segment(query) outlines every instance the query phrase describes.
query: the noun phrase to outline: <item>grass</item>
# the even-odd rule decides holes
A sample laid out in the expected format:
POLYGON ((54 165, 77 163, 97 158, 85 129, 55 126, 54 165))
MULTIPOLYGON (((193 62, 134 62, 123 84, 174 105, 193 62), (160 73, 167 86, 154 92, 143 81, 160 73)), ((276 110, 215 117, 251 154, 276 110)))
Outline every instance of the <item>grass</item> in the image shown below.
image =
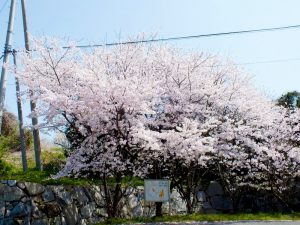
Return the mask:
POLYGON ((32 169, 31 169, 26 172, 12 172, 2 175, 0 175, 0 180, 14 180, 28 182, 38 183, 46 185, 72 185, 83 186, 87 186, 91 184, 97 184, 97 181, 81 178, 79 179, 71 178, 51 179, 48 171, 39 171, 32 169))
MULTIPOLYGON (((27 154, 28 172, 23 172, 20 152, 7 152, 2 159, 0 168, 2 164, 2 170, 0 172, 0 180, 14 180, 31 182, 38 183, 46 185, 73 185, 80 186, 101 185, 100 179, 76 178, 71 178, 51 179, 51 175, 56 174, 64 163, 65 157, 61 149, 50 149, 52 150, 42 151, 41 155, 43 167, 43 171, 37 171, 35 168, 34 155, 34 151, 28 151, 27 154)), ((143 180, 136 178, 131 178, 125 177, 122 181, 123 184, 129 184, 132 186, 139 186, 143 185, 143 180)), ((115 183, 113 179, 109 179, 109 182, 115 183)))
POLYGON ((13 180, 29 182, 38 183, 46 185, 68 185, 87 186, 91 184, 96 184, 99 182, 96 180, 87 179, 83 178, 77 179, 73 178, 51 179, 50 174, 56 174, 63 163, 64 163, 65 157, 62 149, 58 148, 53 148, 48 150, 44 150, 41 152, 41 156, 43 167, 43 171, 36 171, 35 166, 34 154, 33 150, 27 151, 27 157, 28 171, 23 173, 22 167, 21 156, 21 152, 6 152, 2 159, 2 164, 5 165, 0 176, 0 180, 13 180))
MULTIPOLYGON (((101 185, 102 183, 103 182, 99 179, 77 178, 68 178, 68 177, 57 179, 51 179, 50 176, 49 172, 45 171, 39 171, 32 169, 25 172, 15 172, 2 175, 0 175, 0 180, 14 180, 28 182, 39 183, 45 185, 72 185, 80 186, 101 185)), ((122 181, 122 183, 128 185, 130 182, 130 186, 142 186, 143 184, 143 180, 136 178, 132 178, 131 182, 126 178, 122 181)), ((115 184, 114 180, 111 180, 110 183, 115 184)))
MULTIPOLYGON (((99 179, 73 178, 64 178, 55 180, 50 178, 50 175, 56 173, 60 163, 65 159, 61 149, 54 149, 51 151, 46 151, 42 152, 42 159, 45 171, 38 171, 34 169, 34 155, 32 151, 28 152, 28 161, 29 169, 27 172, 23 173, 20 157, 20 153, 16 154, 8 154, 3 158, 4 162, 4 170, 7 169, 4 174, 0 175, 0 180, 14 180, 31 182, 44 184, 45 185, 72 185, 80 186, 101 185, 101 181, 99 179)), ((123 224, 136 223, 169 222, 199 221, 225 221, 248 220, 300 220, 300 213, 283 214, 279 213, 268 213, 248 214, 243 213, 239 214, 202 214, 180 215, 157 217, 149 218, 119 219, 109 219, 96 225, 123 224)), ((130 183, 131 186, 143 186, 143 180, 136 178, 131 178, 125 177, 122 182, 124 184, 130 183)), ((112 179, 108 182, 115 183, 112 179)))
POLYGON ((35 169, 34 154, 32 150, 27 152, 27 158, 28 168, 29 168, 27 172, 23 172, 20 152, 7 152, 3 157, 4 170, 0 176, 0 180, 14 180, 31 182, 44 184, 63 185, 70 185, 87 186, 91 184, 97 184, 97 181, 89 179, 79 178, 81 179, 67 178, 57 179, 55 180, 50 177, 51 174, 56 174, 59 170, 60 166, 64 163, 65 157, 61 149, 49 149, 51 150, 42 151, 41 157, 44 170, 42 171, 38 171, 35 169))
POLYGON ((143 223, 166 222, 177 222, 200 221, 224 221, 257 220, 300 220, 300 213, 291 213, 287 214, 277 213, 259 213, 255 214, 241 213, 239 214, 201 214, 181 215, 167 216, 159 217, 145 218, 123 219, 119 218, 113 219, 109 219, 105 221, 95 224, 98 225, 123 224, 143 223))
MULTIPOLYGON (((22 172, 24 171, 18 169, 18 170, 13 169, 4 174, 0 175, 0 180, 14 180, 28 182, 39 183, 45 185, 72 185, 80 186, 101 185, 102 183, 103 182, 99 179, 79 178, 72 178, 66 177, 58 179, 51 179, 51 174, 50 172, 46 170, 42 171, 38 171, 34 169, 30 169, 26 172, 22 172)), ((129 185, 133 187, 136 186, 143 186, 143 180, 142 180, 138 178, 134 177, 130 179, 126 177, 122 180, 122 184, 127 185, 129 185)), ((109 179, 108 182, 112 184, 116 183, 113 179, 109 179)))

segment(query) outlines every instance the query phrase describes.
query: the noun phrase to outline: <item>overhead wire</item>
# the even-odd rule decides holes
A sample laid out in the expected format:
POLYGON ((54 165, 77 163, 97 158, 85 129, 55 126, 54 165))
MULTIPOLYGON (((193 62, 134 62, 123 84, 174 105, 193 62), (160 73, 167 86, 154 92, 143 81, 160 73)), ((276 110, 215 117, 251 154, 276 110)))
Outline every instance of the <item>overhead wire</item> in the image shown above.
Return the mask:
MULTIPOLYGON (((295 25, 276 27, 246 30, 234 31, 215 33, 204 34, 185 36, 172 37, 164 38, 153 39, 143 40, 134 41, 116 42, 108 43, 104 44, 84 45, 79 45, 73 47, 82 48, 92 48, 101 47, 122 45, 131 44, 138 44, 143 43, 160 42, 173 41, 189 39, 202 38, 218 36, 231 35, 235 35, 251 33, 265 32, 276 31, 291 29, 295 29, 300 28, 300 24, 295 25)), ((265 64, 282 62, 299 61, 300 59, 300 58, 293 58, 289 59, 282 59, 265 61, 251 62, 237 63, 234 65, 246 65, 265 64)), ((64 46, 63 48, 68 49, 66 48, 70 48, 73 46, 64 46)))
MULTIPOLYGON (((115 42, 100 44, 77 45, 67 46, 63 46, 62 48, 66 49, 71 48, 88 48, 107 47, 120 45, 135 44, 147 43, 162 42, 175 41, 191 39, 204 38, 220 36, 233 35, 247 34, 252 33, 267 32, 285 30, 292 29, 296 29, 300 28, 300 24, 295 25, 276 27, 267 28, 255 29, 246 30, 232 31, 226 32, 212 33, 195 35, 183 36, 172 37, 162 38, 156 38, 144 40, 129 41, 119 42, 115 42)), ((21 51, 25 51, 23 50, 16 50, 17 52, 21 51)), ((33 51, 35 50, 31 50, 29 51, 33 51)))
MULTIPOLYGON (((183 36, 173 37, 152 39, 142 40, 133 41, 115 42, 102 44, 82 45, 69 46, 65 46, 61 47, 64 49, 75 48, 88 48, 107 47, 121 45, 146 43, 161 42, 173 41, 190 39, 203 38, 218 36, 233 35, 247 34, 251 33, 266 32, 277 31, 291 29, 295 29, 300 28, 300 24, 295 25, 277 27, 265 28, 235 31, 223 32, 215 33, 201 34, 197 35, 183 36)), ((234 65, 251 65, 260 64, 277 63, 282 62, 299 61, 300 59, 300 58, 291 58, 289 59, 282 59, 265 61, 249 62, 237 63, 234 65)), ((26 51, 24 50, 15 50, 14 48, 13 52, 17 52, 26 51)), ((35 51, 34 48, 33 50, 29 50, 31 51, 35 51)), ((12 53, 12 51, 9 51, 9 53, 12 53)), ((3 56, 3 54, 0 58, 0 60, 3 56)))
MULTIPOLYGON (((272 60, 260 61, 248 62, 234 63, 233 65, 239 66, 242 65, 249 65, 264 64, 281 63, 295 61, 300 61, 300 58, 287 58, 285 59, 280 59, 272 60)), ((8 52, 9 53, 14 54, 12 53, 17 53, 17 52, 14 48, 13 50, 8 52)), ((2 59, 4 55, 2 55, 1 57, 0 55, 0 60, 2 59)), ((223 65, 216 65, 219 66, 225 66, 223 65)))
MULTIPOLYGON (((239 66, 244 65, 251 65, 264 64, 281 63, 295 61, 300 61, 300 58, 288 58, 286 59, 280 59, 264 61, 245 62, 237 63, 231 63, 231 65, 239 66)), ((219 67, 226 66, 228 65, 222 64, 218 65, 210 66, 207 67, 219 67)))
POLYGON ((235 63, 235 65, 248 65, 263 64, 281 63, 286 62, 296 61, 300 61, 300 58, 289 58, 285 59, 279 59, 275 60, 263 61, 249 62, 235 63))
POLYGON ((65 46, 62 48, 69 48, 73 47, 82 48, 92 48, 101 47, 112 46, 130 44, 149 43, 158 42, 175 41, 189 39, 204 38, 217 36, 234 35, 263 32, 277 31, 281 30, 294 29, 300 28, 300 24, 296 25, 295 25, 276 27, 258 29, 242 30, 238 31, 234 31, 215 33, 201 34, 197 35, 181 36, 164 38, 160 38, 154 39, 156 38, 145 40, 129 41, 119 42, 115 42, 103 44, 84 45, 70 46, 65 46))

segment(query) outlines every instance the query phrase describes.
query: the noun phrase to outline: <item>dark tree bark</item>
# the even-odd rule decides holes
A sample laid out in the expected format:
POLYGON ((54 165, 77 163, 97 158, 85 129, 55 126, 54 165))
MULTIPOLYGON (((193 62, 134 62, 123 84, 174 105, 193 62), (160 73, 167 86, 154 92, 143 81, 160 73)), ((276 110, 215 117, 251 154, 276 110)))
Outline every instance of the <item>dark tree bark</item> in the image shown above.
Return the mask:
POLYGON ((155 204, 156 208, 156 212, 155 216, 158 217, 162 217, 162 202, 156 202, 155 204))

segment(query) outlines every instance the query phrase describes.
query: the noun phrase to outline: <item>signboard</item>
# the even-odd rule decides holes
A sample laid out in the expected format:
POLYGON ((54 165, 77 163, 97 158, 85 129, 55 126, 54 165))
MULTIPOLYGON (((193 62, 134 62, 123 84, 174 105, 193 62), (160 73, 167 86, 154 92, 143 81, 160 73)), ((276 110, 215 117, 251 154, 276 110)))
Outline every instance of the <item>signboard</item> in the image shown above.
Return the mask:
POLYGON ((152 180, 148 179, 150 180, 144 180, 144 187, 145 197, 145 201, 150 202, 164 202, 169 201, 170 197, 170 181, 168 180, 152 180))

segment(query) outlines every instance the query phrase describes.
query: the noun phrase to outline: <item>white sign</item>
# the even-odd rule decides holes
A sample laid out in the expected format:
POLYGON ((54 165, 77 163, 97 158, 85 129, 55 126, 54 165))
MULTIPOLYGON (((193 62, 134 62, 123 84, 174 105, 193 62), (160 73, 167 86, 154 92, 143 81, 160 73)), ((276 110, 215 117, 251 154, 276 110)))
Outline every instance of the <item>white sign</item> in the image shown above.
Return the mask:
POLYGON ((152 202, 164 202, 169 201, 170 197, 170 181, 168 180, 152 180, 148 179, 150 180, 144 180, 144 187, 145 197, 145 201, 152 202))

